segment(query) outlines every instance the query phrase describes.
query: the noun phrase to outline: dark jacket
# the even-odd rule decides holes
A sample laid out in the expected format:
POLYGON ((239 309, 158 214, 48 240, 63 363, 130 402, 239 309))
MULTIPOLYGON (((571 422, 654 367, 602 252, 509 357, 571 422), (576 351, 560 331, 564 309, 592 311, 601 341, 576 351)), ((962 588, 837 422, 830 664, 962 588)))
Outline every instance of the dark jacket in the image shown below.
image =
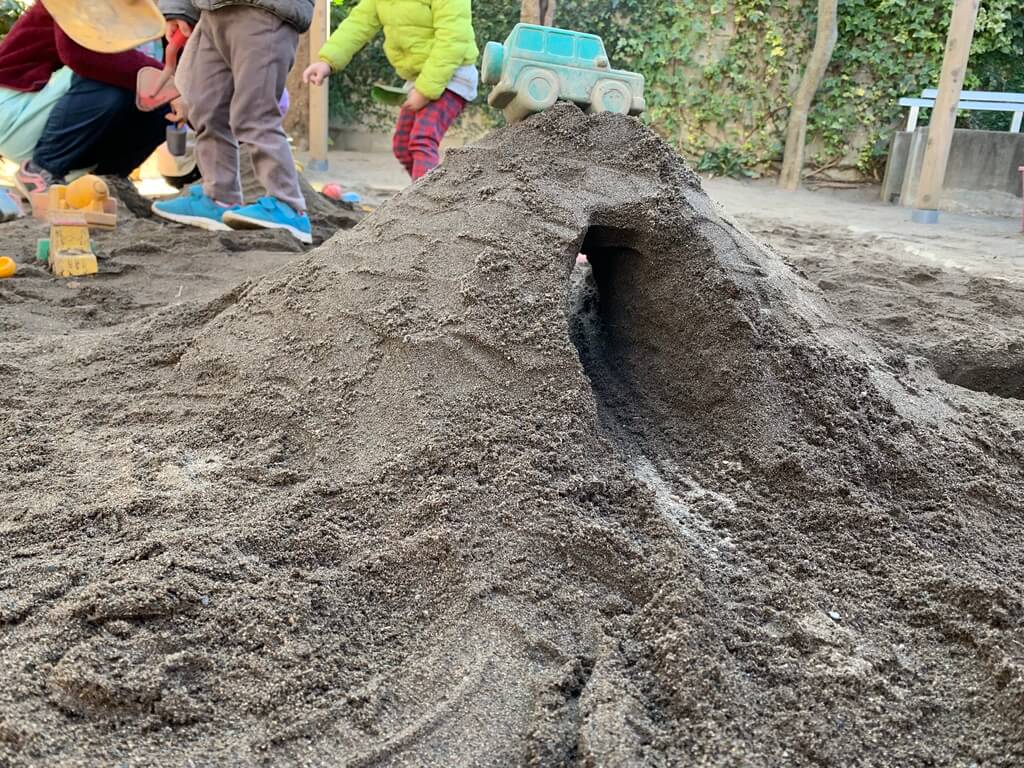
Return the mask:
POLYGON ((247 5, 263 9, 279 17, 302 33, 308 30, 311 25, 314 7, 314 0, 158 0, 159 8, 166 18, 186 20, 195 25, 202 11, 212 11, 231 6, 247 5))

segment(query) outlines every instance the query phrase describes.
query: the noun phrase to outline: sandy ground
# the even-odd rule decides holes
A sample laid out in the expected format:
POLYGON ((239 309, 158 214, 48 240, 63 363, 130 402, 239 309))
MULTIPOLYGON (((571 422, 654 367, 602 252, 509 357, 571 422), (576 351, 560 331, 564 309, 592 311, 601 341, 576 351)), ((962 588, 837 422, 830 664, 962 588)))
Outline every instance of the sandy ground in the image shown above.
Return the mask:
POLYGON ((943 214, 939 226, 927 226, 908 222, 907 210, 828 194, 783 193, 761 184, 744 185, 728 181, 712 181, 708 188, 725 209, 739 218, 754 234, 778 250, 788 262, 811 279, 825 292, 836 311, 882 345, 928 358, 943 377, 961 385, 1024 398, 1024 349, 1021 337, 1021 313, 1024 306, 1024 239, 1018 219, 943 214))
MULTIPOLYGON (((938 227, 912 227, 901 210, 835 197, 713 180, 707 190, 742 226, 718 214, 694 175, 635 122, 560 109, 453 154, 445 167, 312 253, 282 236, 197 233, 127 213, 116 232, 97 236, 103 267, 96 278, 57 282, 32 262, 37 222, 0 226, 0 247, 20 263, 17 277, 0 282, 2 470, 0 500, 0 765, 769 765, 1014 766, 1024 761, 1024 599, 1023 241, 1011 221, 945 216, 938 227), (593 266, 572 268, 580 249, 593 266)), ((331 173, 383 201, 396 177, 381 159, 339 155, 331 173)))
MULTIPOLYGON (((302 254, 306 249, 284 233, 212 233, 169 224, 148 215, 149 201, 129 192, 131 205, 141 216, 121 204, 118 227, 113 231, 95 230, 91 233, 100 263, 100 274, 90 278, 57 280, 35 258, 37 240, 48 236, 48 225, 29 217, 0 227, 0 252, 18 262, 18 274, 0 284, 0 324, 8 342, 50 333, 60 337, 70 332, 114 327, 143 318, 167 306, 213 299, 241 284, 280 267, 302 254)), ((314 239, 318 243, 341 228, 353 225, 363 215, 319 198, 314 214, 314 239)))

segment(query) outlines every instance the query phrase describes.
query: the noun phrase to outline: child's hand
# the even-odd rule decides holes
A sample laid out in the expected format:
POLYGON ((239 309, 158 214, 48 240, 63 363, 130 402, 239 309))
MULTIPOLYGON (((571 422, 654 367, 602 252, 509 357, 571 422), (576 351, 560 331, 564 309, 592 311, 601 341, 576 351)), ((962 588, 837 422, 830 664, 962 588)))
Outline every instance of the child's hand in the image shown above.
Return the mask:
POLYGON ((171 111, 165 117, 168 121, 179 125, 185 122, 187 118, 187 111, 183 100, 179 97, 170 102, 171 111))
POLYGON ((193 30, 190 24, 186 21, 179 19, 173 19, 166 22, 165 36, 169 40, 173 37, 176 31, 180 31, 183 36, 187 38, 191 36, 193 30))
POLYGON ((401 108, 413 112, 419 111, 431 103, 431 100, 414 88, 409 94, 407 99, 401 108))
POLYGON ((321 86, 331 73, 331 68, 326 62, 320 61, 308 66, 303 73, 303 82, 310 85, 321 86))

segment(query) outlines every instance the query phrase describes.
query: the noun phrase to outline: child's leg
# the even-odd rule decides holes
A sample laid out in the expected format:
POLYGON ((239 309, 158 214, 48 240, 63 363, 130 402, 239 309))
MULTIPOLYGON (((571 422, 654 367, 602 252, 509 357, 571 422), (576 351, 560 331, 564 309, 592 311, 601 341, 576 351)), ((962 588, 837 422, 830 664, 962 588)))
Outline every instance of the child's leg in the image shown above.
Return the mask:
MULTIPOLYGON (((204 13, 203 22, 211 21, 225 42, 225 50, 234 80, 234 93, 230 109, 230 124, 236 138, 250 149, 256 174, 266 193, 298 212, 305 212, 306 205, 300 189, 295 165, 283 126, 279 105, 289 71, 293 65, 298 44, 298 31, 268 11, 243 4, 204 13)), ((193 76, 199 76, 199 71, 194 69, 193 76)))
POLYGON ((414 170, 413 158, 409 144, 410 137, 416 121, 416 113, 408 110, 402 109, 399 114, 393 138, 393 152, 395 156, 411 176, 414 170))
POLYGON ((441 98, 431 103, 415 114, 415 123, 409 139, 409 146, 413 159, 412 179, 417 180, 439 164, 439 145, 448 129, 466 106, 466 99, 446 89, 441 98))
POLYGON ((246 205, 255 203, 266 194, 257 176, 251 150, 248 145, 243 145, 240 149, 240 174, 243 198, 246 205))
POLYGON ((179 81, 186 89, 182 96, 189 106, 189 119, 195 129, 196 139, 195 154, 203 181, 203 190, 208 197, 222 204, 239 205, 242 201, 239 173, 238 144, 232 132, 230 121, 230 106, 235 90, 232 70, 227 56, 223 32, 214 20, 219 11, 204 11, 188 45, 189 55, 181 63, 189 69, 188 76, 179 81))

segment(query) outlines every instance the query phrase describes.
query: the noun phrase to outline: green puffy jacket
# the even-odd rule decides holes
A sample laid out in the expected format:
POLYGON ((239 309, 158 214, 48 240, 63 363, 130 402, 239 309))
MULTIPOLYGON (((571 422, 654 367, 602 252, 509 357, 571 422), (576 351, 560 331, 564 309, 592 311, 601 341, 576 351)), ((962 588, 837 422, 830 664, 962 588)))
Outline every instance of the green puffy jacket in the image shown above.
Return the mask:
POLYGON ((471 0, 361 0, 319 51, 319 57, 336 72, 345 68, 356 54, 383 29, 385 37, 384 49, 389 61, 402 79, 415 81, 415 88, 429 99, 437 99, 443 94, 455 71, 461 66, 475 63, 479 53, 472 24, 471 0))

